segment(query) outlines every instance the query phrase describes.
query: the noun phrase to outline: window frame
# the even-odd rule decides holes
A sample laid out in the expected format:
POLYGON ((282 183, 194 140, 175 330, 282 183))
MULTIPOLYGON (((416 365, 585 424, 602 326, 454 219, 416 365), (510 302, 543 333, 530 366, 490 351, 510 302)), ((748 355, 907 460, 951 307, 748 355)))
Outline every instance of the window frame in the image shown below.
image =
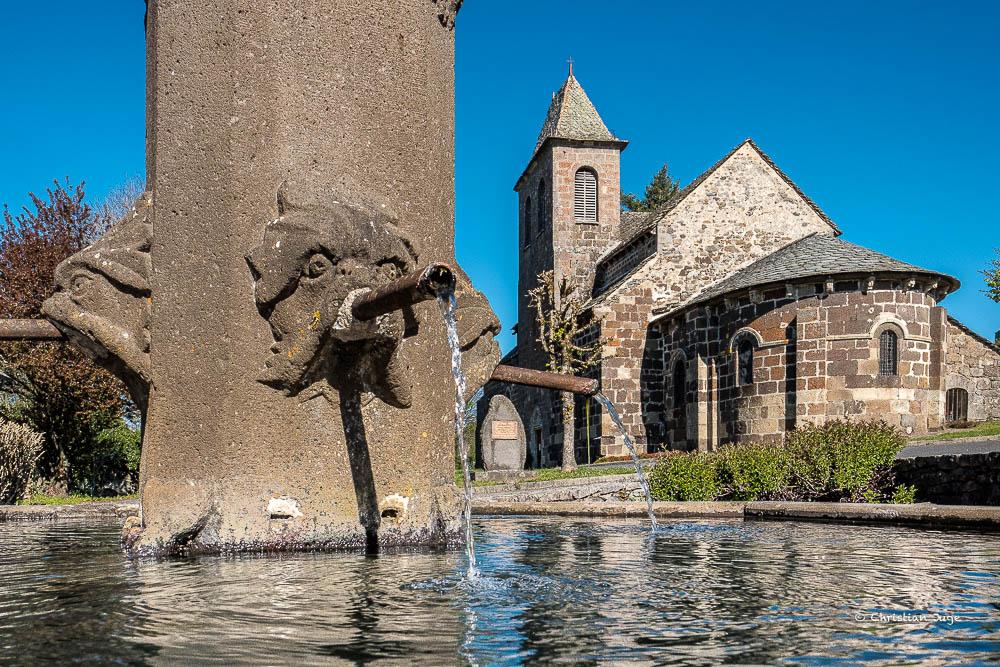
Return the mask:
POLYGON ((754 368, 755 354, 757 346, 753 337, 747 335, 740 338, 736 346, 736 379, 738 387, 743 387, 752 386, 755 380, 754 375, 754 368), (749 351, 748 359, 744 360, 743 355, 744 349, 749 351))
POLYGON ((671 393, 672 409, 681 409, 687 405, 687 371, 686 362, 682 359, 677 359, 674 363, 671 374, 672 391, 671 393))
POLYGON ((582 166, 576 170, 574 177, 574 193, 573 212, 574 220, 579 223, 595 224, 600 222, 600 212, 599 177, 595 168, 588 166, 582 166), (592 183, 592 217, 588 217, 591 211, 590 202, 587 201, 587 193, 584 189, 592 183), (591 180, 582 182, 580 177, 584 174, 590 175, 591 180))
POLYGON ((893 328, 885 328, 880 331, 878 335, 878 377, 897 377, 899 365, 899 342, 901 337, 897 331, 893 328))

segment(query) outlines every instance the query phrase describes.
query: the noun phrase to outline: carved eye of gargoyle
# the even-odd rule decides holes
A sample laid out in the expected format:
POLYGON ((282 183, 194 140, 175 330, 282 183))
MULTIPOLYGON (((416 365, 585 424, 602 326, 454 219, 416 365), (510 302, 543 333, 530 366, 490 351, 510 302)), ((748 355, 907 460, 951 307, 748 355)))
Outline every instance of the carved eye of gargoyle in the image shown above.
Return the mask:
POLYGON ((316 279, 322 276, 333 268, 333 262, 325 255, 321 253, 314 253, 308 261, 303 271, 304 277, 308 279, 316 279))
POLYGON ((80 291, 89 285, 92 281, 92 277, 86 274, 77 274, 72 279, 71 286, 73 291, 80 291))

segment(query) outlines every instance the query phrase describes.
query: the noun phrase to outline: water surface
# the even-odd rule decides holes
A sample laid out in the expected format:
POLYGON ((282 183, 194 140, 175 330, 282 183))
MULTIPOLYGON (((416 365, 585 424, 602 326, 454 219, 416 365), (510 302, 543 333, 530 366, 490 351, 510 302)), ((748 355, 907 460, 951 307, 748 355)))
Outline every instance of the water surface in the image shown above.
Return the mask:
POLYGON ((166 664, 446 664, 593 663, 700 664, 726 662, 813 664, 855 664, 859 662, 963 664, 1000 663, 1000 535, 790 523, 672 522, 650 535, 647 522, 532 517, 477 519, 475 529, 481 577, 467 580, 465 552, 418 551, 369 556, 355 554, 213 557, 184 560, 126 562, 117 548, 118 525, 77 523, 0 523, 0 661, 38 664, 42 660, 166 664))

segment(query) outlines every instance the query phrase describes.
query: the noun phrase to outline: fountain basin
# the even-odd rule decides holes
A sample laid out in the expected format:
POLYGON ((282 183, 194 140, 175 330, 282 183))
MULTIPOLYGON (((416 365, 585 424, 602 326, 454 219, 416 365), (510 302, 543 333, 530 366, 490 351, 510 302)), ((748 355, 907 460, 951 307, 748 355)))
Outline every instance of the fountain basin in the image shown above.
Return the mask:
POLYGON ((1000 651, 1000 611, 994 605, 1000 567, 1000 536, 977 533, 942 533, 905 528, 832 526, 804 523, 759 523, 725 520, 666 520, 654 536, 644 520, 523 517, 477 518, 475 525, 481 578, 465 580, 465 554, 456 550, 406 550, 379 554, 290 554, 124 562, 120 557, 117 521, 0 523, 0 578, 0 635, 4 654, 31 664, 83 656, 102 662, 201 664, 211 662, 323 664, 380 660, 420 664, 620 661, 794 663, 884 661, 988 662, 1000 651))

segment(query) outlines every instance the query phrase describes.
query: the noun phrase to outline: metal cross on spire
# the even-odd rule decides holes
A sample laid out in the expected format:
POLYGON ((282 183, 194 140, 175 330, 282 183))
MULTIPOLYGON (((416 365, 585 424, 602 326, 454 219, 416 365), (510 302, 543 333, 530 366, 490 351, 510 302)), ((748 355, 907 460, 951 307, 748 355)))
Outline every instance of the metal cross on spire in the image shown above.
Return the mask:
POLYGON ((574 62, 572 57, 571 57, 567 59, 569 71, 569 76, 573 76, 573 66, 574 62))

